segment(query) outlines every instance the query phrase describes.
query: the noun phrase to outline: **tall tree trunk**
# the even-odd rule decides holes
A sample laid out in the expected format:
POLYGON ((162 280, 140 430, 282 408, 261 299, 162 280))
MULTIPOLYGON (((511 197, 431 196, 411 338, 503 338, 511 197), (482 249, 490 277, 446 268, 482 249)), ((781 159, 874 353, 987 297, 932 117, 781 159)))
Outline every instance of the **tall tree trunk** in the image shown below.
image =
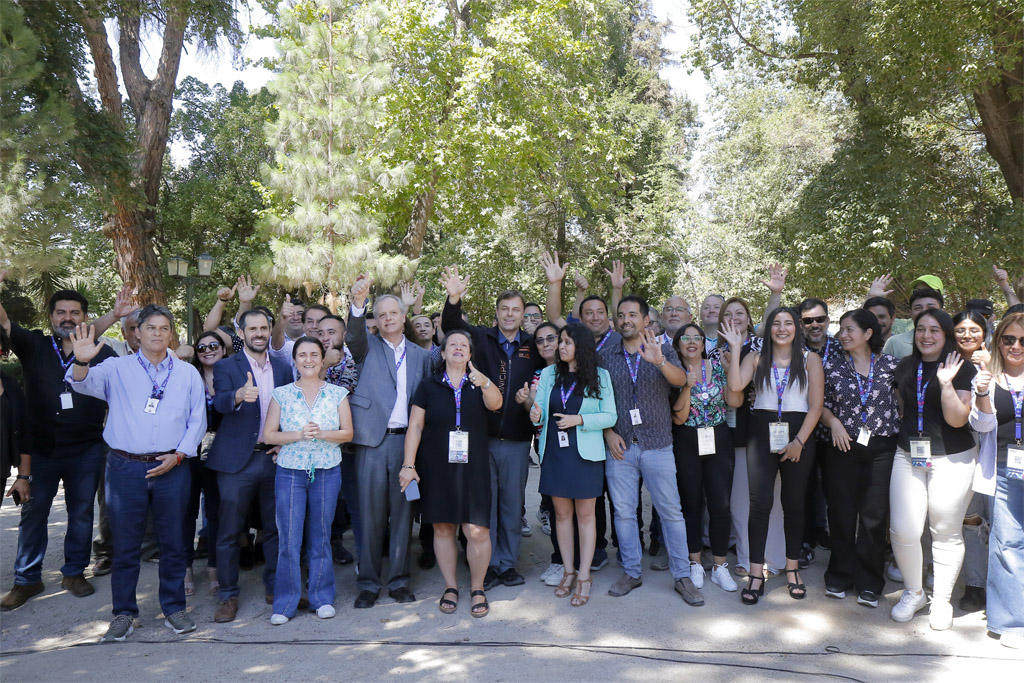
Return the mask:
POLYGON ((117 269, 125 282, 136 290, 136 301, 142 304, 147 303, 166 304, 161 267, 153 247, 154 226, 151 218, 143 212, 115 200, 116 210, 106 215, 107 222, 104 227, 104 233, 112 241, 117 269))
POLYGON ((1016 201, 1024 201, 1024 104, 1019 97, 1015 99, 1010 96, 1010 80, 1006 76, 986 90, 974 92, 974 98, 981 120, 981 128, 986 140, 986 149, 996 161, 1005 180, 1011 197, 1016 201))
POLYGON ((427 189, 415 197, 413 209, 406 235, 401 244, 402 253, 409 259, 418 259, 421 254, 429 221, 432 216, 439 178, 439 170, 435 168, 432 172, 427 189))

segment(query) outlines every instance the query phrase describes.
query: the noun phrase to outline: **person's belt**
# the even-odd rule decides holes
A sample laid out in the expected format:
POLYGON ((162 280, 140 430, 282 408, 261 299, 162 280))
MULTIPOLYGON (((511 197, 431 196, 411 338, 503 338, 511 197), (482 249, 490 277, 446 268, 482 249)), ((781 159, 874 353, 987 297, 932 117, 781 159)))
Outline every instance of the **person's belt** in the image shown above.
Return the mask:
POLYGON ((408 429, 405 427, 399 428, 389 428, 385 431, 387 435, 404 435, 408 429))
POLYGON ((254 448, 254 452, 265 452, 273 448, 274 446, 270 444, 262 443, 257 443, 254 448))
POLYGON ((639 439, 635 436, 634 435, 631 439, 630 443, 634 445, 639 444, 639 439))
POLYGON ((111 451, 115 454, 130 460, 144 462, 151 462, 156 461, 159 456, 176 453, 175 449, 163 452, 139 454, 131 453, 121 450, 112 448, 111 451))

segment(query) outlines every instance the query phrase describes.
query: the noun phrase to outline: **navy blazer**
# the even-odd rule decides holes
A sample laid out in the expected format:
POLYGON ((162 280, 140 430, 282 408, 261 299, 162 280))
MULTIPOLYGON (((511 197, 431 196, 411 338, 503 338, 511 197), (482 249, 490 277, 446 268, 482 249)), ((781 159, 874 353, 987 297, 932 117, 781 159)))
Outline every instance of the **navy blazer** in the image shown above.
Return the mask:
MULTIPOLYGON (((237 473, 246 466, 253 454, 256 444, 260 438, 260 405, 258 401, 249 403, 243 401, 236 409, 234 396, 236 391, 246 383, 251 367, 244 351, 217 362, 214 367, 214 409, 223 416, 206 461, 206 466, 212 470, 228 473, 237 473)), ((275 387, 290 384, 293 380, 292 370, 289 365, 269 355, 273 374, 275 387)))

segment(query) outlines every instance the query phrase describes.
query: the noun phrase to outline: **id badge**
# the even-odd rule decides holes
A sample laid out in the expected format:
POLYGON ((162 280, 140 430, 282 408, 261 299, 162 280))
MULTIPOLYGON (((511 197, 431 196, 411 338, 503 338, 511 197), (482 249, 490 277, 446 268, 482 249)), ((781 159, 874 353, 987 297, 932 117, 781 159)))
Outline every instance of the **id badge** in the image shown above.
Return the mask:
POLYGON ((871 435, 870 430, 865 426, 861 426, 857 439, 856 444, 866 447, 868 446, 871 435))
POLYGON ((559 430, 557 434, 559 446, 564 448, 570 446, 570 442, 569 437, 567 432, 559 430))
POLYGON ((789 432, 789 424, 785 422, 775 422, 769 424, 769 448, 771 452, 777 453, 782 451, 786 448, 790 441, 789 432))
POLYGON ((468 463, 468 432, 454 431, 449 432, 449 444, 448 463, 459 463, 463 464, 468 463))
POLYGON ((147 401, 144 413, 148 414, 155 415, 157 411, 158 406, 160 402, 160 399, 152 397, 146 400, 147 401))
POLYGON ((64 410, 73 409, 73 398, 71 392, 64 392, 60 394, 61 409, 64 410))
POLYGON ((931 453, 931 446, 929 437, 910 440, 912 467, 929 468, 932 466, 931 453))
POLYGON ((1007 449, 1007 477, 1013 479, 1019 480, 1024 479, 1024 448, 1012 446, 1007 449))
POLYGON ((641 425, 642 423, 640 412, 638 408, 634 408, 629 411, 631 422, 633 426, 641 425))
POLYGON ((726 407, 726 423, 728 427, 735 429, 736 427, 737 413, 737 409, 733 407, 726 407))
POLYGON ((697 429, 698 443, 698 452, 699 456, 709 456, 716 454, 715 435, 715 429, 712 427, 703 427, 697 429))

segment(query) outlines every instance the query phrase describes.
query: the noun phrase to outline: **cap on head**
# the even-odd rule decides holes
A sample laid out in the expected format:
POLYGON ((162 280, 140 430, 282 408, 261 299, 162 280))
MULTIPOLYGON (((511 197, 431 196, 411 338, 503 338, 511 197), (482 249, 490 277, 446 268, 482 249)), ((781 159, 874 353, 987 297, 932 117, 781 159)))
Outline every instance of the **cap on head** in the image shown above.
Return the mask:
POLYGON ((992 301, 985 299, 971 299, 966 302, 965 309, 976 311, 986 317, 994 315, 994 306, 992 301))
POLYGON ((910 287, 911 291, 921 285, 934 289, 944 294, 944 287, 941 279, 933 275, 922 275, 911 283, 910 287))

